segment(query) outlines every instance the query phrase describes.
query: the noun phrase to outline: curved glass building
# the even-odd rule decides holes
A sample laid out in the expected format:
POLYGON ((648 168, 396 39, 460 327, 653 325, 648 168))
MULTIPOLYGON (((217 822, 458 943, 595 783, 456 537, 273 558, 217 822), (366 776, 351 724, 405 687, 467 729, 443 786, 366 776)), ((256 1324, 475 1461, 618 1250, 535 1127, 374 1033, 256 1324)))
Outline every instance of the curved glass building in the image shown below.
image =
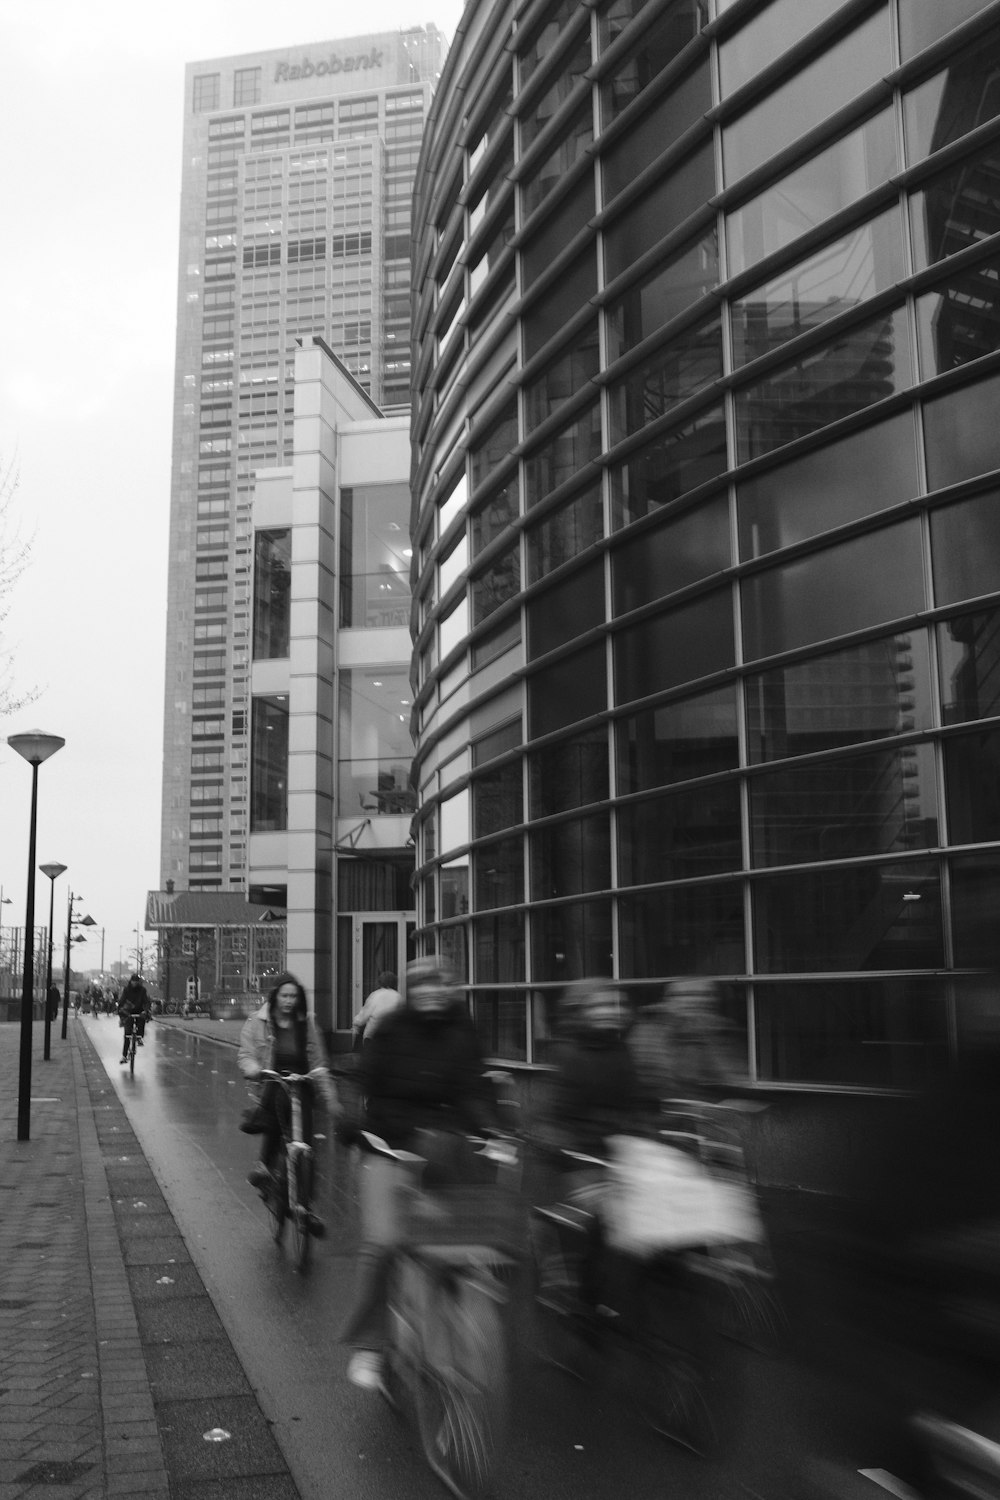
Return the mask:
POLYGON ((521 4, 470 0, 444 70, 425 133, 414 200, 413 479, 417 893, 421 942, 450 955, 466 984, 490 1053, 527 1064, 543 1058, 551 999, 570 977, 611 973, 641 1002, 673 975, 718 976, 745 1041, 749 1076, 769 1084, 889 1088, 931 1077, 962 1041, 997 959, 1000 843, 1000 4, 973 0, 621 0, 521 4))

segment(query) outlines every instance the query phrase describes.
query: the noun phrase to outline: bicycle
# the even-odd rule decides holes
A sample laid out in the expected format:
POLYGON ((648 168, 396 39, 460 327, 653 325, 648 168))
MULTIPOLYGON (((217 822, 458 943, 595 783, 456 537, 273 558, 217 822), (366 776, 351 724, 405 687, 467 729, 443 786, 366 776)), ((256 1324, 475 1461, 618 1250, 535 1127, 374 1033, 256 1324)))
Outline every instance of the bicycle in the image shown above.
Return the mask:
MULTIPOLYGON (((131 1020, 131 1024, 127 1043, 126 1056, 130 1074, 134 1075, 136 1055, 140 1039, 136 1023, 138 1018, 133 1016, 131 1020)), ((147 1020, 152 1018, 148 1015, 143 1018, 147 1020)))
MULTIPOLYGON (((584 1382, 615 1361, 617 1382, 634 1396, 634 1406, 648 1426, 672 1442, 700 1455, 714 1447, 727 1402, 721 1393, 732 1376, 733 1357, 722 1353, 722 1340, 755 1345, 773 1342, 781 1316, 771 1288, 772 1273, 766 1250, 739 1242, 692 1241, 661 1250, 639 1252, 608 1243, 603 1227, 609 1208, 609 1161, 566 1149, 559 1154, 582 1178, 564 1202, 532 1209, 537 1344, 542 1361, 584 1382)), ((672 1126, 655 1132, 660 1140, 712 1164, 712 1170, 738 1181, 746 1178, 738 1132, 730 1122, 731 1107, 678 1101, 667 1111, 672 1126)))
MULTIPOLYGON (((425 1160, 409 1152, 394 1151, 381 1138, 362 1131, 362 1143, 367 1150, 400 1163, 400 1240, 394 1252, 388 1292, 388 1335, 384 1394, 397 1412, 412 1408, 424 1456, 431 1470, 459 1500, 477 1500, 485 1494, 502 1446, 509 1405, 511 1345, 511 1299, 514 1277, 524 1251, 523 1213, 517 1193, 501 1185, 425 1189, 419 1186, 425 1160)), ((480 1143, 500 1170, 516 1168, 516 1151, 511 1144, 480 1143)))
POLYGON ((266 1068, 261 1075, 264 1080, 278 1084, 286 1094, 290 1106, 287 1120, 282 1119, 278 1153, 268 1185, 260 1191, 272 1219, 272 1233, 275 1244, 282 1244, 286 1222, 291 1228, 293 1260, 298 1271, 303 1274, 307 1269, 314 1230, 311 1200, 315 1162, 313 1147, 303 1139, 301 1086, 310 1081, 313 1074, 283 1074, 266 1068))

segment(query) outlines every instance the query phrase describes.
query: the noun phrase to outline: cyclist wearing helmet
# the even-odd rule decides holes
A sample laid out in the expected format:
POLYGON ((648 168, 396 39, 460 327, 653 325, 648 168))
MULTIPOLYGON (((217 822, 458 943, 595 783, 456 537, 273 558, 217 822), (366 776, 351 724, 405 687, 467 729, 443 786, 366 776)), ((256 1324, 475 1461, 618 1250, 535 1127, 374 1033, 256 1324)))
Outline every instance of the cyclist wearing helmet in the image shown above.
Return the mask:
MULTIPOLYGON (((413 1151, 428 1161, 423 1181, 429 1185, 476 1180, 475 1158, 466 1133, 496 1129, 495 1113, 478 1037, 460 991, 439 958, 422 957, 408 964, 403 1004, 386 1015, 363 1051, 362 1073, 368 1128, 393 1148, 413 1151)), ((387 1285, 392 1249, 378 1243, 370 1225, 363 1224, 354 1305, 342 1337, 355 1351, 347 1368, 350 1381, 374 1390, 381 1386, 387 1285)), ((380 1160, 367 1164, 374 1178, 385 1165, 380 1160)), ((388 1187, 391 1180, 392 1165, 383 1176, 388 1187)))

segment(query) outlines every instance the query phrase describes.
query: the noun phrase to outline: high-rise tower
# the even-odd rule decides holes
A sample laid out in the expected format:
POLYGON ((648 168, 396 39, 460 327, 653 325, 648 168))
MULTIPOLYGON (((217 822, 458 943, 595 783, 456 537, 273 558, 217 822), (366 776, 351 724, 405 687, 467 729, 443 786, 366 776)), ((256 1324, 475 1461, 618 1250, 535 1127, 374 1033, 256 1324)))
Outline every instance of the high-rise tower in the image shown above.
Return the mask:
POLYGON ((171 498, 160 882, 191 890, 238 890, 245 887, 249 796, 248 735, 254 475, 292 459, 292 373, 296 343, 320 334, 381 409, 405 407, 409 400, 410 197, 425 115, 445 49, 443 34, 431 26, 189 64, 186 71, 171 498))

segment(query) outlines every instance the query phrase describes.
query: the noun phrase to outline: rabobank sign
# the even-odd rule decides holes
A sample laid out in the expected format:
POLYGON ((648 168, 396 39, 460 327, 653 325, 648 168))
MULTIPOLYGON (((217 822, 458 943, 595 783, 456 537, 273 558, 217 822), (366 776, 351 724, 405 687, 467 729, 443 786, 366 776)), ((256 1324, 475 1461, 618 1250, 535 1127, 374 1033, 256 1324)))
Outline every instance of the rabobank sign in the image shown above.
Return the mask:
POLYGON ((333 53, 324 58, 315 61, 307 55, 298 63, 280 62, 275 65, 274 82, 293 81, 382 68, 384 60, 382 49, 374 46, 364 54, 344 55, 333 53))

